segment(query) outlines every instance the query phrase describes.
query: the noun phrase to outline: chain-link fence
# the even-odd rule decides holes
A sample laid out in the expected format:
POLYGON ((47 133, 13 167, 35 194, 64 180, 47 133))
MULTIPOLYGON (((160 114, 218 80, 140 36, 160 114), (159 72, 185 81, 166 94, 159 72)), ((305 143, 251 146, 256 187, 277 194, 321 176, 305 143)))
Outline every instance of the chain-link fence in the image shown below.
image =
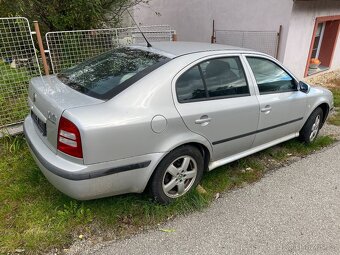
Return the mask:
MULTIPOLYGON (((51 32, 46 34, 46 38, 51 65, 53 73, 57 73, 63 69, 74 65, 88 58, 109 50, 120 45, 126 45, 144 42, 142 35, 136 27, 129 27, 127 28, 101 29, 51 32)), ((141 29, 150 42, 159 41, 171 41, 172 37, 172 31, 169 25, 160 25, 158 26, 142 26, 141 29)))
POLYGON ((240 47, 251 49, 265 53, 274 57, 277 57, 277 52, 279 40, 279 33, 274 31, 245 31, 223 30, 216 30, 215 33, 217 43, 230 45, 240 47))
MULTIPOLYGON (((0 18, 0 131, 5 127, 22 122, 24 118, 28 114, 27 99, 27 91, 29 80, 35 76, 41 75, 39 64, 29 23, 27 19, 22 17, 16 17, 12 18, 0 18)), ((69 67, 86 59, 111 49, 119 45, 125 45, 144 42, 142 35, 136 27, 72 31, 48 32, 46 37, 52 69, 54 73, 58 73, 61 69, 69 67)), ((165 25, 148 26, 140 27, 150 42, 159 41, 171 41, 173 32, 169 26, 165 25)))
POLYGON ((28 83, 31 77, 39 75, 40 71, 38 61, 35 50, 31 32, 28 20, 22 17, 17 17, 13 18, 0 18, 0 128, 21 122, 28 112, 27 101, 27 93, 28 83))

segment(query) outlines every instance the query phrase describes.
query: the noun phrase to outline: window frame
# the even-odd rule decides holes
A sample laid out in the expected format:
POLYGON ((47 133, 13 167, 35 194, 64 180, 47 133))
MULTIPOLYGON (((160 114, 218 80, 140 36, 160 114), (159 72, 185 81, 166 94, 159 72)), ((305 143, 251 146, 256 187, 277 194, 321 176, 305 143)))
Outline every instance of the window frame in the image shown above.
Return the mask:
POLYGON ((311 58, 319 58, 319 55, 321 47, 323 40, 326 24, 326 22, 320 22, 318 25, 318 26, 321 25, 321 28, 320 35, 317 35, 318 27, 314 36, 314 44, 317 37, 319 37, 319 40, 316 48, 313 48, 314 46, 313 44, 312 48, 312 53, 311 58), (314 57, 313 56, 313 51, 316 50, 316 53, 314 57))
POLYGON ((288 93, 300 91, 299 85, 299 81, 294 74, 281 64, 278 60, 273 58, 266 55, 258 54, 242 54, 245 60, 245 62, 250 73, 250 74, 258 95, 278 94, 279 93, 288 93), (286 72, 292 79, 296 86, 296 90, 278 91, 260 92, 258 84, 254 73, 248 61, 248 57, 251 58, 256 58, 266 60, 273 63, 273 64, 277 66, 286 72))
POLYGON ((197 102, 217 100, 235 98, 242 97, 251 96, 251 88, 248 76, 248 73, 244 65, 245 65, 241 54, 229 54, 231 55, 226 55, 210 56, 206 58, 199 59, 199 60, 192 63, 182 70, 178 76, 177 75, 176 79, 174 83, 175 85, 175 89, 174 91, 176 95, 177 102, 181 104, 197 102), (209 94, 205 79, 200 65, 205 62, 213 60, 221 59, 225 59, 226 58, 238 58, 242 69, 241 70, 243 71, 246 84, 248 87, 249 92, 245 94, 230 95, 211 97, 210 98, 209 94), (202 80, 204 86, 206 97, 202 98, 186 100, 185 101, 181 100, 179 100, 177 90, 177 82, 183 74, 184 74, 188 71, 197 65, 200 72, 200 76, 202 80))

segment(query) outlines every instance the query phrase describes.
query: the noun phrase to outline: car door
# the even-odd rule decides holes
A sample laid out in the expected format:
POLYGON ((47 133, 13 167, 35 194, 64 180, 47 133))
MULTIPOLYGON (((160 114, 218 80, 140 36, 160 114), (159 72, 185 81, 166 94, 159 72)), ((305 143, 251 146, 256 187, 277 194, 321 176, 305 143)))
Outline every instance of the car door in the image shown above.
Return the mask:
POLYGON ((254 55, 246 55, 246 58, 253 75, 252 81, 258 86, 255 86, 257 95, 260 105, 260 116, 258 129, 254 143, 254 147, 271 142, 277 139, 284 139, 296 135, 300 128, 301 128, 307 105, 307 98, 306 94, 299 91, 297 82, 293 76, 278 63, 272 59, 265 57, 254 55))
POLYGON ((217 160, 250 149, 255 138, 253 131, 257 129, 259 117, 259 107, 258 100, 254 92, 254 88, 248 83, 241 59, 237 54, 232 56, 222 56, 211 58, 211 57, 194 63, 180 72, 173 81, 174 97, 175 104, 186 125, 190 130, 203 136, 212 143, 213 151, 212 160, 217 160))

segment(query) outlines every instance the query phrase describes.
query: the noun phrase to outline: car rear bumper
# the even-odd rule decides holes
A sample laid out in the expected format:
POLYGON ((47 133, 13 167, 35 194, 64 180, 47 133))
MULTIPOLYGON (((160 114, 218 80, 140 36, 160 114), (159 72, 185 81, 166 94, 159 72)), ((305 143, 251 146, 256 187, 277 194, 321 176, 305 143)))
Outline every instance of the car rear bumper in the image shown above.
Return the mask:
POLYGON ((86 200, 127 193, 139 193, 143 192, 152 173, 156 166, 163 156, 163 153, 156 153, 119 160, 89 165, 85 165, 72 162, 56 154, 47 147, 38 135, 33 122, 30 116, 25 119, 24 126, 24 131, 28 146, 37 164, 50 183, 54 185, 60 191, 73 198, 80 200, 86 200))

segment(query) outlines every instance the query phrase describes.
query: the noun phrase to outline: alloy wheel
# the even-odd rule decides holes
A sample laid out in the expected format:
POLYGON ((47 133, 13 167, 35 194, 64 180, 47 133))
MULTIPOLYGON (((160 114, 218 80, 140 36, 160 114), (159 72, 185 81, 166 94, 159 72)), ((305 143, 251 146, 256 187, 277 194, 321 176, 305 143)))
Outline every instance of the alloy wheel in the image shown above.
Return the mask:
POLYGON ((198 172, 197 163, 194 158, 188 155, 179 157, 172 162, 167 168, 163 177, 162 183, 162 187, 164 192, 168 197, 175 198, 179 197, 183 195, 188 192, 194 183, 198 172))
POLYGON ((318 133, 320 124, 320 115, 316 115, 318 116, 316 117, 311 129, 310 140, 310 141, 314 141, 314 140, 316 137, 318 133))

